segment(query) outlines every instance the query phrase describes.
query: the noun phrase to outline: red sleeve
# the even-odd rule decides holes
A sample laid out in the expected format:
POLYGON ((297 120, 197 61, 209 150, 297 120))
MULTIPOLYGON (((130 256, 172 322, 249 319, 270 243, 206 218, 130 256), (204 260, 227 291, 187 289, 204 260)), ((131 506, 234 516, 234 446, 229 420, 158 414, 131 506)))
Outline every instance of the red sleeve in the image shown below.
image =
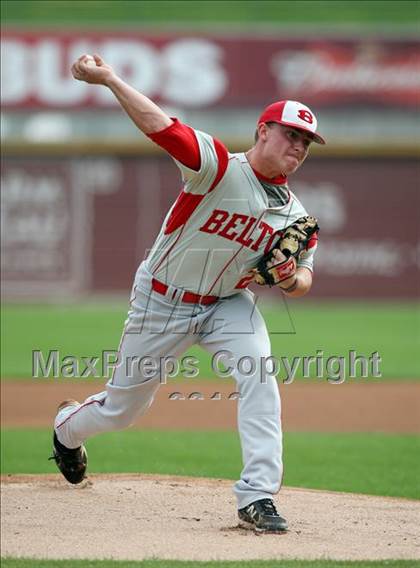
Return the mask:
POLYGON ((199 146, 194 130, 190 127, 180 122, 177 118, 172 118, 173 124, 158 132, 148 134, 147 136, 166 151, 174 158, 190 169, 196 171, 200 170, 201 162, 199 146))

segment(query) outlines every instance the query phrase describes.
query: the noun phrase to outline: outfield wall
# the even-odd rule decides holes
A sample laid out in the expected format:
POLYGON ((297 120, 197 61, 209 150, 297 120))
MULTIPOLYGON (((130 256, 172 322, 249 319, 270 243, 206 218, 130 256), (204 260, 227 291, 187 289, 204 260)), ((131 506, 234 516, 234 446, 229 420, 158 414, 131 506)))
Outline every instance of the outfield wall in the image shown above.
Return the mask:
POLYGON ((170 158, 144 141, 107 89, 74 80, 70 71, 71 63, 82 53, 101 53, 120 76, 183 122, 218 137, 233 151, 249 147, 258 115, 266 104, 278 99, 302 100, 316 111, 327 148, 313 148, 306 164, 291 180, 291 187, 320 222, 321 230, 312 298, 414 298, 419 291, 418 168, 416 145, 419 83, 418 37, 411 33, 387 34, 372 30, 368 35, 351 32, 330 33, 297 29, 282 33, 233 33, 217 29, 202 31, 143 29, 49 29, 8 26, 2 35, 2 137, 4 157, 2 180, 2 274, 4 298, 52 299, 78 297, 87 293, 128 292, 136 267, 150 247, 168 210, 180 189, 180 176, 170 158))
MULTIPOLYGON (((113 154, 105 151, 97 155, 84 154, 73 146, 55 154, 50 150, 44 154, 39 146, 31 156, 28 148, 5 148, 2 178, 2 274, 4 299, 26 296, 32 299, 69 297, 98 292, 128 292, 136 267, 152 244, 162 222, 181 187, 180 175, 172 160, 163 154, 152 152, 113 154)), ((312 298, 415 298, 419 291, 419 248, 418 214, 420 202, 418 190, 419 168, 414 152, 410 156, 328 155, 324 158, 317 152, 292 179, 290 184, 309 212, 319 217, 321 230, 312 298)))

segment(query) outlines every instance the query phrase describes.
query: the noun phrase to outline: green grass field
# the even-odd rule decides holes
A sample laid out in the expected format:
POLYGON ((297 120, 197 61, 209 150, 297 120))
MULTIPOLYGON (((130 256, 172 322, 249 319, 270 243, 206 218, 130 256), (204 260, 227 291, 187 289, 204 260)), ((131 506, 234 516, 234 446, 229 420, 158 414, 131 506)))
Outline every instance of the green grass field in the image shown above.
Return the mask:
POLYGON ((100 560, 96 561, 82 560, 42 560, 26 559, 4 558, 1 562, 2 568, 115 568, 239 568, 381 568, 413 568, 420 565, 414 560, 361 561, 344 561, 322 560, 309 561, 297 560, 282 560, 280 565, 279 560, 267 561, 226 561, 222 562, 212 561, 207 562, 193 561, 158 560, 128 561, 100 560))
POLYGON ((374 28, 383 23, 398 24, 413 24, 420 19, 420 11, 418 2, 403 0, 396 2, 376 0, 337 0, 333 1, 319 0, 297 0, 293 2, 274 0, 247 1, 203 0, 196 2, 174 0, 156 1, 139 1, 121 0, 117 1, 83 0, 2 0, 1 5, 1 13, 3 24, 18 23, 28 23, 42 25, 52 24, 85 26, 110 24, 114 27, 120 24, 140 26, 153 23, 166 25, 170 24, 198 22, 206 24, 213 24, 221 22, 232 24, 248 24, 254 26, 259 23, 267 23, 277 25, 292 23, 317 25, 330 23, 336 24, 366 24, 374 28))
POLYGON ((413 568, 420 565, 416 560, 358 561, 344 561, 322 560, 307 561, 299 560, 282 560, 280 565, 278 560, 269 561, 227 561, 221 562, 211 561, 207 562, 193 561, 152 560, 138 561, 125 561, 103 560, 94 561, 84 560, 40 560, 26 559, 4 558, 1 562, 2 568, 115 568, 239 568, 381 568, 413 568))
MULTIPOLYGON (((380 366, 383 379, 420 379, 420 367, 418 355, 420 348, 420 303, 332 303, 323 302, 317 303, 305 301, 273 304, 262 306, 262 311, 266 319, 272 343, 273 354, 279 359, 286 356, 291 363, 293 357, 315 356, 322 350, 324 357, 324 372, 322 381, 327 378, 325 363, 329 356, 344 356, 348 362, 348 352, 353 349, 359 355, 369 356, 377 351, 383 360, 380 366)), ((66 356, 100 356, 103 350, 116 350, 126 315, 127 302, 107 303, 88 302, 74 305, 4 305, 2 311, 2 347, 1 376, 7 378, 28 378, 32 376, 32 350, 40 350, 46 360, 49 350, 59 350, 61 359, 66 356)), ((210 365, 211 359, 204 351, 195 347, 188 351, 199 359, 200 377, 208 379, 217 378, 210 365)), ((278 377, 284 381, 286 374, 282 365, 278 377)), ((302 369, 298 366, 297 377, 301 375, 302 369)), ((310 377, 315 377, 314 366, 310 377)), ((382 380, 369 378, 364 381, 382 380)), ((362 381, 350 377, 350 381, 362 381)))
MULTIPOLYGON (((420 498, 420 487, 418 481, 418 472, 420 468, 420 437, 413 435, 286 433, 284 441, 285 485, 398 497, 420 498)), ((123 432, 106 434, 89 440, 88 445, 91 473, 150 473, 233 479, 238 478, 241 465, 241 460, 238 436, 233 432, 205 432, 149 431, 130 430, 123 432)), ((56 473, 55 463, 46 460, 51 453, 51 432, 47 430, 6 429, 2 433, 2 473, 56 473), (23 447, 26 451, 16 450, 23 447)))

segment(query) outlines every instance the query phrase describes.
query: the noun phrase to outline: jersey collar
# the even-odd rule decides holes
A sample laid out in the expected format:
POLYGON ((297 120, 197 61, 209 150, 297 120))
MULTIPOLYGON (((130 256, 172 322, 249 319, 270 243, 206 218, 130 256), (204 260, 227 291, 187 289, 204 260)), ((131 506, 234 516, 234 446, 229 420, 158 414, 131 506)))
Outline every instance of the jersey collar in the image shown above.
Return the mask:
POLYGON ((240 156, 241 162, 248 163, 256 177, 261 181, 272 184, 277 185, 286 185, 287 183, 287 176, 281 175, 277 176, 273 178, 269 178, 265 176, 253 168, 252 167, 246 155, 246 153, 242 153, 241 158, 240 156))
POLYGON ((279 175, 279 176, 273 178, 269 178, 265 176, 253 168, 252 168, 254 173, 259 180, 262 181, 272 184, 279 185, 283 185, 287 184, 287 177, 283 175, 279 175))

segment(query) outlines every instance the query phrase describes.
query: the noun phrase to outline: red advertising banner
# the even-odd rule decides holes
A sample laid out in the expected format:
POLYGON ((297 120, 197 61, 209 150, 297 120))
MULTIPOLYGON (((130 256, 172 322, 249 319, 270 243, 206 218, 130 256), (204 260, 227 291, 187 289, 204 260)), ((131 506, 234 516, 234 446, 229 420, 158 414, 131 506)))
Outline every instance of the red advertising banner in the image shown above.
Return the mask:
POLYGON ((86 210, 84 197, 73 184, 71 168, 65 164, 42 160, 26 160, 24 165, 19 161, 11 160, 4 163, 1 179, 2 239, 1 269, 5 295, 9 293, 19 295, 31 294, 35 296, 62 295, 83 289, 86 283, 87 263, 82 251, 85 246, 85 231, 84 214, 86 210))
MULTIPOLYGON (((180 184, 179 171, 169 157, 128 157, 52 158, 38 159, 8 156, 5 160, 2 177, 2 274, 5 297, 24 294, 32 298, 68 295, 74 292, 121 292, 128 294, 136 268, 152 245, 167 212, 177 196, 180 184)), ((418 219, 420 196, 417 187, 419 167, 415 159, 393 158, 321 158, 311 157, 303 170, 292 177, 290 185, 310 213, 318 217, 321 229, 315 261, 314 282, 310 297, 337 298, 416 298, 420 291, 420 237, 418 219)), ((262 289, 254 286, 259 295, 262 289)))
POLYGON ((25 296, 34 298, 67 297, 90 289, 92 277, 91 243, 93 238, 94 202, 96 194, 107 195, 120 186, 120 164, 111 159, 88 159, 18 158, 7 157, 3 160, 1 179, 1 209, 2 213, 1 234, 1 261, 2 289, 5 296, 25 296))
POLYGON ((242 107, 260 106, 277 98, 304 99, 308 104, 341 106, 358 104, 412 106, 419 104, 420 82, 420 41, 378 37, 339 39, 327 37, 230 36, 186 33, 148 34, 141 32, 36 32, 3 30, 1 43, 2 55, 2 104, 5 109, 46 108, 64 109, 113 108, 117 103, 107 90, 76 81, 70 75, 70 64, 83 53, 99 53, 124 78, 143 93, 161 103, 182 108, 210 108, 215 106, 242 107))

